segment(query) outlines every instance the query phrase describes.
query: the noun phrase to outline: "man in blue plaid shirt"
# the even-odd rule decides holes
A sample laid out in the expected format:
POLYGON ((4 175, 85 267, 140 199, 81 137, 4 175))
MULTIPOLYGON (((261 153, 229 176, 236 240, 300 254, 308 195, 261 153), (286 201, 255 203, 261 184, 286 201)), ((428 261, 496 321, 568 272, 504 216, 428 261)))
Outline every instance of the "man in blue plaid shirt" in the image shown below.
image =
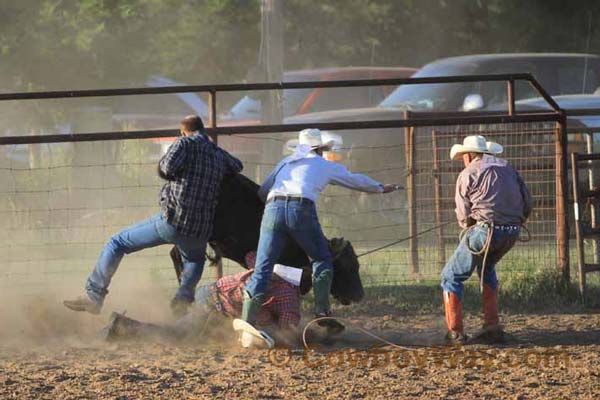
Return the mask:
POLYGON ((159 162, 159 175, 167 181, 160 193, 161 212, 127 228, 112 237, 106 245, 92 273, 88 278, 85 289, 86 295, 75 300, 64 302, 65 306, 76 311, 85 311, 95 314, 100 312, 110 281, 124 255, 144 249, 164 244, 175 244, 182 255, 183 263, 180 286, 171 304, 174 311, 180 311, 193 301, 195 288, 201 277, 204 265, 207 242, 211 235, 215 210, 221 182, 226 175, 240 172, 243 167, 242 162, 211 142, 204 132, 204 127, 200 117, 194 115, 183 118, 180 128, 182 136, 175 141, 159 162))

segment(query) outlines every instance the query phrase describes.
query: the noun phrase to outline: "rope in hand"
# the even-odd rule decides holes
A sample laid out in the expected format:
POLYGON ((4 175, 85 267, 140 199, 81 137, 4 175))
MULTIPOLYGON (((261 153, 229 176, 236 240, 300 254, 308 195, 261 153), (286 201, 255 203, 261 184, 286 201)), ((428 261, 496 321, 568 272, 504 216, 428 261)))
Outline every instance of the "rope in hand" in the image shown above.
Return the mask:
MULTIPOLYGON (((488 234, 485 242, 482 248, 478 251, 471 248, 468 241, 468 234, 478 225, 473 225, 470 227, 462 230, 459 236, 459 241, 465 239, 467 248, 472 255, 479 256, 483 254, 483 258, 481 270, 480 277, 479 285, 480 293, 483 292, 483 284, 487 260, 488 255, 491 244, 493 239, 494 231, 494 227, 493 223, 484 225, 488 230, 488 234)), ((527 237, 522 239, 520 236, 518 239, 521 242, 527 242, 531 240, 531 234, 529 230, 523 225, 520 227, 527 233, 527 237)))
POLYGON ((468 250, 472 255, 477 256, 481 256, 483 253, 483 258, 481 270, 480 275, 479 285, 480 293, 484 292, 483 291, 483 284, 485 273, 486 264, 487 258, 492 241, 494 232, 494 224, 487 224, 482 226, 484 226, 488 229, 488 233, 484 244, 480 250, 478 251, 471 248, 468 240, 468 236, 471 231, 479 225, 473 225, 467 228, 463 229, 459 235, 459 242, 465 239, 465 244, 468 250))
POLYGON ((521 229, 525 231, 527 233, 527 237, 525 238, 521 238, 519 235, 518 241, 523 243, 528 242, 532 239, 532 236, 530 232, 526 226, 525 225, 521 225, 521 229))

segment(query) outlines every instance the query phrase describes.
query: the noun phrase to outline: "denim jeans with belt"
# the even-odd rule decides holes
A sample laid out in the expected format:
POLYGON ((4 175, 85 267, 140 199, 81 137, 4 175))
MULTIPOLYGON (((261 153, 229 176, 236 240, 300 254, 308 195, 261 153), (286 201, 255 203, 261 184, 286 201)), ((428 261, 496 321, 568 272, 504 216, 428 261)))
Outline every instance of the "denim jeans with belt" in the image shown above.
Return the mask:
POLYGON ((487 240, 489 234, 493 229, 493 236, 487 256, 483 280, 484 283, 494 289, 498 288, 498 282, 495 267, 500 260, 514 245, 519 237, 520 227, 516 226, 506 225, 490 227, 478 224, 471 228, 463 238, 455 251, 443 269, 441 274, 442 280, 441 286, 445 292, 449 292, 454 294, 461 300, 464 287, 464 283, 472 274, 475 269, 480 277, 482 267, 484 254, 478 255, 471 254, 471 251, 478 252, 482 250, 487 240))
POLYGON ((184 236, 178 233, 175 228, 166 221, 162 213, 158 213, 153 216, 123 230, 112 237, 105 246, 93 271, 88 278, 86 285, 86 291, 91 300, 101 305, 108 291, 108 287, 124 255, 144 249, 165 244, 174 244, 180 251, 183 261, 183 268, 180 286, 176 294, 177 297, 191 302, 194 298, 194 290, 202 275, 205 259, 207 239, 184 236))
POLYGON ((301 201, 294 201, 289 200, 276 200, 266 205, 261 225, 260 236, 254 273, 246 286, 246 290, 252 297, 265 293, 273 272, 274 265, 280 256, 288 237, 296 242, 310 258, 314 277, 318 276, 324 271, 333 269, 332 259, 327 240, 322 231, 318 218, 316 208, 314 203, 305 199, 301 201))

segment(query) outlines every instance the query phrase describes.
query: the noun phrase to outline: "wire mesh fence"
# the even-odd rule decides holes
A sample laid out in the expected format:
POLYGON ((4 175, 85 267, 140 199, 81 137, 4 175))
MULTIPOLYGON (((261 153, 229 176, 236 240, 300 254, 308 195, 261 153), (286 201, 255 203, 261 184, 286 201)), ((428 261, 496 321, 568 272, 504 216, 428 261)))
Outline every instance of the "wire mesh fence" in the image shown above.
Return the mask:
POLYGON ((320 209, 321 214, 340 209, 340 201, 348 211, 345 217, 335 219, 334 226, 356 245, 359 252, 426 231, 424 235, 369 255, 362 260, 364 274, 370 282, 385 283, 438 280, 441 269, 457 244, 460 230, 455 221, 454 191, 456 179, 463 167, 461 162, 454 162, 449 159, 450 147, 468 135, 481 134, 492 140, 502 143, 505 148, 504 158, 521 172, 534 197, 534 211, 527 225, 531 235, 530 242, 520 244, 501 262, 500 275, 529 273, 544 268, 557 268, 555 189, 556 182, 555 151, 556 123, 519 123, 515 124, 436 126, 398 130, 394 136, 386 138, 387 145, 380 148, 369 144, 349 147, 353 151, 362 146, 369 154, 369 160, 348 163, 356 172, 373 173, 380 179, 395 179, 406 185, 406 191, 388 197, 363 195, 339 190, 337 195, 327 191, 320 209), (386 160, 387 154, 394 154, 392 163, 386 160))
MULTIPOLYGON (((574 227, 577 251, 576 258, 579 289, 582 296, 584 296, 589 283, 598 284, 600 267, 600 230, 598 226, 598 222, 600 183, 600 157, 599 153, 591 154, 585 154, 571 153, 572 190, 574 205, 574 227)), ((589 132, 586 136, 588 148, 593 145, 593 133, 589 132)))
MULTIPOLYGON (((14 145, 1 147, 0 170, 2 185, 0 189, 0 213, 5 221, 0 248, 2 286, 60 285, 62 278, 80 276, 82 281, 92 268, 105 242, 115 233, 126 226, 158 212, 158 193, 162 183, 156 173, 156 164, 170 140, 144 139, 138 140, 74 143, 14 145)), ((554 210, 555 176, 555 123, 521 123, 517 124, 436 126, 341 132, 344 143, 339 151, 343 163, 352 171, 367 174, 381 181, 407 185, 407 190, 386 195, 361 193, 334 186, 327 187, 318 205, 321 222, 327 237, 342 236, 351 241, 358 254, 454 219, 454 184, 462 163, 449 161, 449 148, 469 134, 482 134, 505 145, 505 158, 520 171, 531 189, 535 200, 534 212, 528 226, 533 238, 528 244, 520 244, 501 262, 500 275, 526 273, 541 268, 556 268, 556 214, 554 210)), ((437 280, 442 266, 458 241, 458 226, 452 224, 360 259, 366 284, 381 284, 430 280, 437 280)), ((285 153, 287 140, 296 136, 294 132, 278 134, 252 134, 220 137, 219 144, 243 160, 245 165, 244 174, 259 183, 285 153)), ((145 274, 174 286, 176 282, 166 245, 126 256, 120 268, 145 274)), ((225 273, 236 271, 240 267, 226 262, 225 273)), ((207 268, 203 279, 214 279, 214 271, 207 268)))
MULTIPOLYGON (((454 221, 454 183, 461 168, 460 163, 448 161, 449 147, 470 134, 482 134, 505 145, 505 157, 522 173, 534 196, 535 210, 529 224, 533 239, 525 245, 521 244, 502 261, 501 274, 527 273, 540 268, 556 268, 563 260, 557 227, 560 220, 557 180, 566 180, 557 151, 565 149, 557 144, 557 121, 562 120, 557 106, 529 74, 513 74, 419 79, 313 82, 102 90, 71 92, 3 94, 0 99, 7 103, 36 104, 41 100, 59 103, 98 97, 109 100, 111 96, 173 99, 175 93, 207 93, 210 133, 218 136, 219 144, 245 163, 244 175, 259 183, 288 150, 288 140, 298 136, 289 130, 310 126, 334 130, 344 140, 339 151, 340 161, 352 171, 367 174, 380 181, 406 185, 406 190, 385 195, 361 193, 330 185, 321 197, 318 206, 321 223, 328 237, 344 237, 351 241, 359 254, 423 231, 429 232, 361 258, 362 274, 367 284, 380 284, 421 281, 437 281, 442 266, 458 241, 458 228, 453 222, 442 229, 431 229, 443 223, 454 221), (434 118, 411 119, 401 113, 373 114, 374 120, 325 120, 314 125, 300 119, 288 125, 231 126, 217 127, 217 97, 234 91, 348 87, 446 82, 474 82, 484 80, 507 85, 507 112, 472 113, 434 118), (524 115, 514 115, 514 80, 528 80, 553 110, 524 115)), ((9 132, 0 141, 0 212, 5 221, 0 248, 0 287, 22 287, 27 290, 40 285, 59 285, 66 277, 84 279, 93 266, 103 246, 110 236, 126 226, 158 212, 158 193, 162 183, 156 172, 157 162, 173 140, 171 131, 135 131, 146 126, 115 126, 115 117, 91 103, 80 123, 64 129, 72 141, 61 133, 27 139, 9 132)), ((176 282, 166 245, 126 256, 120 268, 175 286, 176 282)), ((225 273, 233 272, 240 267, 226 262, 225 273)), ((214 279, 214 271, 206 268, 203 279, 214 279)))

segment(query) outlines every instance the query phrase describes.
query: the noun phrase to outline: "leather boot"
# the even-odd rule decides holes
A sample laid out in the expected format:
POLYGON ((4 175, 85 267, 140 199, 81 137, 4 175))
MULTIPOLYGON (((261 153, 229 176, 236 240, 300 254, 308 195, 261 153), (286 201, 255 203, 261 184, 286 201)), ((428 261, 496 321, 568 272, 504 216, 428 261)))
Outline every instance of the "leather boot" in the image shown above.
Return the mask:
POLYGON ((68 308, 74 311, 79 311, 79 312, 83 311, 91 313, 96 315, 100 313, 102 306, 102 304, 97 303, 91 300, 89 296, 85 295, 73 300, 66 300, 62 303, 68 308))
POLYGON ((491 288, 488 284, 483 284, 482 298, 484 319, 483 330, 477 335, 475 339, 489 344, 498 343, 505 343, 507 339, 506 338, 502 327, 499 323, 499 319, 497 302, 498 296, 498 290, 491 288))
POLYGON ((443 294, 446 322, 448 331, 446 335, 446 340, 453 344, 464 344, 468 337, 464 334, 463 327, 462 307, 462 303, 458 297, 454 293, 444 292, 443 294))
POLYGON ((492 289, 489 285, 485 284, 483 286, 482 298, 484 317, 484 328, 494 328, 499 325, 499 321, 497 301, 498 297, 498 289, 492 289))
POLYGON ((129 340, 156 337, 160 337, 164 339, 177 339, 175 332, 170 328, 148 323, 144 323, 125 316, 125 315, 114 312, 111 315, 109 324, 104 330, 104 338, 108 341, 129 340))
MULTIPOLYGON (((313 290, 315 301, 315 318, 331 317, 331 313, 329 297, 331 289, 331 285, 333 280, 333 270, 328 269, 322 272, 317 276, 313 276, 313 290)), ((345 326, 337 320, 331 319, 327 319, 317 322, 318 325, 327 329, 327 335, 333 335, 338 334, 344 330, 345 326)))
POLYGON ((241 318, 233 320, 233 329, 239 332, 239 340, 243 348, 257 347, 262 348, 272 348, 276 342, 274 340, 270 335, 263 331, 257 329, 255 325, 257 318, 265 299, 266 295, 264 294, 258 294, 253 297, 245 290, 243 292, 243 304, 241 318))
POLYGON ((253 297, 244 289, 243 296, 243 305, 242 310, 241 319, 247 322, 252 325, 255 325, 256 320, 261 308, 265 298, 265 294, 258 294, 253 297))

